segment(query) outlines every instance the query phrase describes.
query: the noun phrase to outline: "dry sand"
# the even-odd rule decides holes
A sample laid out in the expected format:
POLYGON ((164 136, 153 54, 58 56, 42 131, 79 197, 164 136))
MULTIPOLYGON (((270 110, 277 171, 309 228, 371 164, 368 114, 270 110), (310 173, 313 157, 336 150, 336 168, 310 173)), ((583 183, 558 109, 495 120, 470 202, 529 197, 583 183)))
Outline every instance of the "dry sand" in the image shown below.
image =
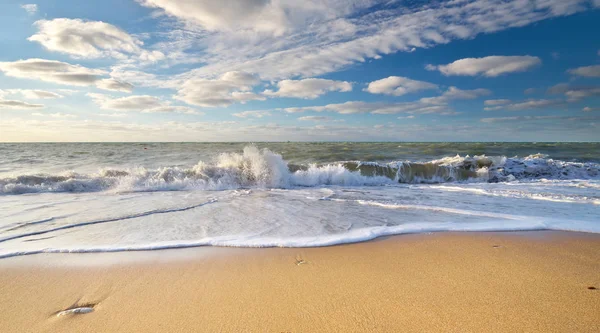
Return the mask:
POLYGON ((600 332, 600 235, 557 232, 535 232, 531 233, 446 233, 396 236, 364 243, 320 248, 294 249, 234 249, 204 248, 146 253, 40 255, 0 260, 0 332, 399 332, 600 332), (92 313, 60 316, 55 314, 74 305, 95 307, 92 313))

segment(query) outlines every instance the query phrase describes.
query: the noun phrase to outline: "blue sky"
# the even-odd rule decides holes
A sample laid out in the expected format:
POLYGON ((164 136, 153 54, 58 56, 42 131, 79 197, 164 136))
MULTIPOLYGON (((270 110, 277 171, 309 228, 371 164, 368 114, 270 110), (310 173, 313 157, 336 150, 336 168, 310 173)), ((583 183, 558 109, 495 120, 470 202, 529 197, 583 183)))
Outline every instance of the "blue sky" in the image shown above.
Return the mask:
POLYGON ((452 141, 598 141, 600 137, 600 0, 454 0, 446 1, 398 0, 221 0, 38 1, 31 3, 7 0, 0 5, 0 141, 452 141))

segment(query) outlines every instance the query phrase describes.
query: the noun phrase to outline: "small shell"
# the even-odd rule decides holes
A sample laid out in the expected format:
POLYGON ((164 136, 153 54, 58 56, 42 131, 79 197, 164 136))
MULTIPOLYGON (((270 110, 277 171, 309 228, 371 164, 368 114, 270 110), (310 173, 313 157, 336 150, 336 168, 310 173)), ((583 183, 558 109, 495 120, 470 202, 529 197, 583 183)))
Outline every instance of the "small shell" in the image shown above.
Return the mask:
POLYGON ((74 314, 85 314, 93 311, 95 310, 91 307, 75 307, 77 308, 73 308, 61 311, 57 313, 57 316, 71 315, 74 314))

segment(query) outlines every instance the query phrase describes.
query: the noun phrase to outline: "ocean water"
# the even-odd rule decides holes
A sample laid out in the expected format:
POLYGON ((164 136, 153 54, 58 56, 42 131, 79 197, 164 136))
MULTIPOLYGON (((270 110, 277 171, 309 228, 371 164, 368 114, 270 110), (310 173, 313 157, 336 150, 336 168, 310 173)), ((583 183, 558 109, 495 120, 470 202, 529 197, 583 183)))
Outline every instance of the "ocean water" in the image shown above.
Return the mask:
POLYGON ((566 230, 600 233, 600 143, 211 143, 53 143, 49 144, 0 144, 0 258, 39 253, 147 250, 195 246, 284 247, 324 246, 372 239, 378 236, 420 232, 457 231, 566 230))

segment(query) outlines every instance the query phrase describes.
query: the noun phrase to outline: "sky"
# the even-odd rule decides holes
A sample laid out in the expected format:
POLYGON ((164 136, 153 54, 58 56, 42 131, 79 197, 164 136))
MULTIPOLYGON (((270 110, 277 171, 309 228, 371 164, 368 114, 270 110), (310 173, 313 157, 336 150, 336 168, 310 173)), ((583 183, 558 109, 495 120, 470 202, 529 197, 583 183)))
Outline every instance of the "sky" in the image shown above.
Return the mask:
POLYGON ((175 141, 600 141, 600 0, 261 0, 39 0, 33 3, 3 0, 0 4, 0 142, 175 141))

